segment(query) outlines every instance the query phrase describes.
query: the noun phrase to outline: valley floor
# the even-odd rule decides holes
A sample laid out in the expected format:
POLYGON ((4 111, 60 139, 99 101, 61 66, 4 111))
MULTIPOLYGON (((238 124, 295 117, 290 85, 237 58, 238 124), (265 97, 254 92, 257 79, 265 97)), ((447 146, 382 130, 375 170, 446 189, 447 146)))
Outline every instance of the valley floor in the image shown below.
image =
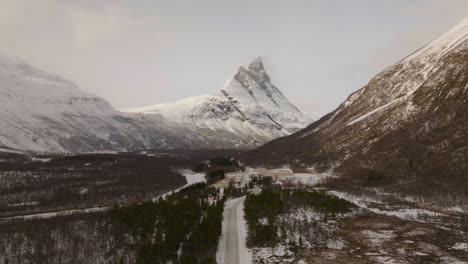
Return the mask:
MULTIPOLYGON (((216 184, 224 187, 234 182, 240 186, 247 186, 252 178, 258 176, 271 176, 277 182, 281 182, 283 187, 295 185, 290 188, 323 192, 346 200, 357 206, 351 212, 332 216, 310 208, 300 208, 288 209, 277 215, 274 220, 278 230, 278 240, 271 246, 250 246, 249 250, 253 263, 416 263, 468 263, 468 214, 461 209, 451 208, 443 210, 439 208, 426 208, 416 203, 387 194, 373 195, 358 195, 326 189, 318 185, 325 179, 334 175, 310 173, 294 173, 287 169, 272 170, 260 169, 248 169, 243 173, 230 173, 226 180, 216 184), (285 234, 280 230, 285 229, 285 234)), ((238 254, 229 255, 230 251, 226 249, 225 263, 236 263, 238 254), (235 256, 234 261, 228 256, 235 256)), ((228 227, 228 238, 237 238, 232 232, 236 229, 228 227)), ((232 204, 237 205, 239 199, 233 201, 225 208, 232 211, 232 204)), ((234 222, 228 214, 227 223, 234 222)), ((246 241, 239 241, 242 245, 246 241)))
MULTIPOLYGON (((225 197, 239 197, 226 201, 223 215, 222 234, 219 241, 216 259, 218 263, 291 263, 295 264, 318 263, 468 263, 468 213, 462 208, 433 208, 412 200, 381 192, 376 188, 360 192, 350 192, 327 189, 327 180, 337 177, 329 173, 318 173, 310 169, 295 173, 287 168, 273 169, 247 168, 242 172, 226 173, 226 178, 211 185, 224 190, 225 197), (250 197, 259 195, 270 189, 283 195, 299 191, 301 195, 312 194, 325 199, 326 207, 329 199, 340 204, 348 203, 352 210, 334 213, 319 208, 284 200, 284 207, 272 216, 255 218, 256 223, 249 222, 245 209, 250 197), (253 240, 251 225, 258 227, 275 225, 274 238, 260 242, 253 240)), ((117 166, 125 161, 120 157, 99 156, 67 160, 34 160, 34 171, 30 160, 22 160, 3 167, 2 178, 4 185, 3 201, 13 201, 2 206, 3 217, 0 221, 0 263, 54 263, 104 263, 134 263, 137 255, 135 248, 129 245, 131 231, 124 227, 109 225, 106 206, 71 207, 61 209, 68 204, 54 204, 45 199, 45 195, 33 183, 51 182, 44 174, 67 172, 72 177, 85 177, 89 171, 105 179, 115 179, 102 173, 106 166, 117 166), (22 196, 18 191, 23 185, 36 191, 38 195, 22 196), (41 207, 33 203, 38 196, 46 206, 41 207), (23 208, 12 212, 11 205, 23 208), (60 167, 49 167, 60 162, 60 167), (116 228, 121 231, 115 235, 116 228), (48 208, 60 208, 55 211, 48 208)), ((156 201, 185 187, 205 180, 204 173, 195 173, 190 170, 179 170, 178 175, 184 176, 186 184, 168 185, 172 191, 162 188, 149 197, 156 201)), ((69 181, 65 178, 59 178, 58 184, 79 190, 94 188, 95 178, 85 187, 81 181, 69 181)), ((48 193, 60 198, 60 193, 53 189, 48 193)), ((74 195, 79 197, 88 193, 74 195)))
MULTIPOLYGON (((29 214, 21 214, 13 216, 0 217, 0 221, 26 220, 33 219, 41 219, 77 214, 85 214, 90 213, 105 212, 111 209, 113 206, 96 206, 80 208, 68 209, 51 211, 47 212, 41 212, 29 214)), ((185 177, 187 184, 168 192, 162 194, 151 199, 155 201, 160 198, 176 192, 193 184, 201 182, 205 182, 205 175, 202 173, 196 173, 190 170, 182 170, 178 172, 185 177)))
MULTIPOLYGON (((266 248, 253 248, 254 263, 448 263, 468 263, 468 232, 466 224, 466 216, 431 215, 423 214, 409 217, 392 214, 400 211, 395 207, 393 212, 389 207, 387 213, 376 213, 377 207, 371 207, 361 208, 352 213, 334 218, 325 219, 314 211, 295 211, 280 216, 281 220, 296 228, 294 236, 295 243, 298 244, 298 238, 302 233, 303 245, 298 248, 288 248, 287 243, 279 243, 276 247, 266 248)), ((420 210, 415 207, 408 209, 420 210)))

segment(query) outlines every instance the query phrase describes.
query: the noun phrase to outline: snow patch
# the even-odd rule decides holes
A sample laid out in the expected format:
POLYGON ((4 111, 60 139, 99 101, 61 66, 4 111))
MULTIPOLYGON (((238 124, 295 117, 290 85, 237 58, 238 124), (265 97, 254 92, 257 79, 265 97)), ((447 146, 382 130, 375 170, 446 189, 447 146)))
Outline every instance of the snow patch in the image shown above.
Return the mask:
POLYGON ((33 214, 27 215, 15 216, 11 217, 7 217, 0 219, 2 221, 15 220, 22 219, 20 220, 39 219, 45 219, 60 216, 65 216, 80 213, 88 213, 101 212, 109 210, 110 207, 104 206, 106 207, 97 207, 81 209, 77 209, 60 211, 44 213, 33 214))
POLYGON ((39 162, 46 163, 51 161, 53 159, 51 158, 41 158, 31 157, 31 161, 34 162, 39 162))
POLYGON ((460 243, 457 243, 453 246, 450 248, 456 250, 460 250, 468 252, 468 243, 462 242, 458 242, 460 243))
POLYGON ((196 183, 205 182, 206 182, 205 174, 203 173, 198 173, 194 172, 191 170, 182 170, 178 172, 180 173, 186 178, 187 184, 187 185, 191 185, 196 183))
POLYGON ((168 192, 160 195, 151 199, 152 201, 156 201, 160 198, 164 198, 169 195, 176 193, 185 188, 193 184, 199 183, 202 182, 206 182, 205 174, 203 173, 196 173, 191 170, 180 170, 179 173, 186 178, 187 184, 183 185, 183 186, 168 192))
POLYGON ((368 204, 382 204, 381 202, 371 198, 363 196, 357 196, 342 192, 334 191, 329 191, 329 193, 338 197, 349 201, 353 203, 362 208, 364 208, 374 213, 397 217, 401 219, 410 220, 416 220, 421 222, 425 222, 419 219, 422 216, 430 216, 432 217, 443 216, 443 214, 431 211, 425 209, 415 208, 399 208, 392 210, 393 209, 384 210, 377 208, 369 206, 368 204))
POLYGON ((370 117, 370 116, 383 111, 392 105, 402 100, 400 98, 377 108, 355 119, 347 124, 347 126, 350 126, 367 118, 370 117))

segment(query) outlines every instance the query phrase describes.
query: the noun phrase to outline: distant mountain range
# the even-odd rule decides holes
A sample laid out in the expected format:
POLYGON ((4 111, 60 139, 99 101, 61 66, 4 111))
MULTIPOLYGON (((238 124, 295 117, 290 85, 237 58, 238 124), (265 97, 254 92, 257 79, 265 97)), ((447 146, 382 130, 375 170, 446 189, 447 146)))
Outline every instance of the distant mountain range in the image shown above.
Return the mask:
POLYGON ((0 148, 40 152, 78 152, 108 150, 171 149, 251 149, 275 138, 293 133, 309 124, 309 119, 287 100, 277 88, 271 83, 260 58, 255 59, 247 69, 241 67, 235 77, 218 94, 187 99, 171 104, 164 104, 121 112, 115 109, 104 99, 82 91, 72 82, 58 76, 35 68, 20 60, 0 56, 0 148))

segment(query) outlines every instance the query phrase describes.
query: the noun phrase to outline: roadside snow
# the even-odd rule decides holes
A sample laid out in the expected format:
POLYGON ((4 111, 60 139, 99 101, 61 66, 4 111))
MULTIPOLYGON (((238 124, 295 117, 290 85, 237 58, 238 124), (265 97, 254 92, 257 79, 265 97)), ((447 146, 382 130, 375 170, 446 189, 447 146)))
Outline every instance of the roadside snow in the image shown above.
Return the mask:
POLYGON ((227 208, 232 205, 232 204, 234 200, 228 200, 225 204, 225 208, 223 214, 222 228, 222 232, 219 240, 218 245, 216 256, 216 260, 218 264, 225 264, 226 252, 227 234, 226 236, 227 228, 227 220, 226 222, 227 216, 227 212, 226 208, 227 208))
POLYGON ((255 261, 255 263, 292 263, 294 259, 293 254, 287 247, 287 246, 283 244, 279 244, 272 248, 270 247, 266 247, 256 248, 254 249, 255 261), (282 262, 277 262, 280 261, 282 262))
POLYGON ((225 209, 223 213, 222 232, 219 242, 216 257, 218 264, 225 264, 226 256, 226 246, 227 242, 228 222, 228 212, 231 207, 240 201, 242 201, 237 208, 237 216, 238 248, 239 258, 238 256, 239 263, 246 264, 252 263, 252 253, 248 250, 246 245, 247 235, 247 224, 244 218, 244 203, 245 196, 239 198, 228 200, 225 205, 225 209))
POLYGON ((247 224, 244 217, 244 202, 242 202, 242 203, 238 208, 238 215, 237 213, 238 220, 237 218, 239 237, 239 259, 241 263, 245 264, 252 263, 252 256, 251 252, 247 249, 246 243, 247 239, 247 224))

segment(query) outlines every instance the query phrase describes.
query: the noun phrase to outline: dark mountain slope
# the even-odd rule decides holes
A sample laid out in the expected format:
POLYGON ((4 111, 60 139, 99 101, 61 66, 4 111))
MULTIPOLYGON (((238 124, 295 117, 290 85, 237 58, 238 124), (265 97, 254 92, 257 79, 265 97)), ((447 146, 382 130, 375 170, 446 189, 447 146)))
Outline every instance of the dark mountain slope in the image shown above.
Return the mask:
POLYGON ((423 48, 382 72, 370 81, 368 85, 353 94, 335 110, 303 130, 288 137, 278 139, 243 155, 243 160, 250 164, 290 164, 334 170, 353 179, 356 183, 365 184, 373 174, 383 183, 394 184, 405 182, 404 186, 416 186, 422 183, 440 188, 452 188, 463 192, 468 186, 468 61, 468 19, 465 19, 461 24, 423 48))

